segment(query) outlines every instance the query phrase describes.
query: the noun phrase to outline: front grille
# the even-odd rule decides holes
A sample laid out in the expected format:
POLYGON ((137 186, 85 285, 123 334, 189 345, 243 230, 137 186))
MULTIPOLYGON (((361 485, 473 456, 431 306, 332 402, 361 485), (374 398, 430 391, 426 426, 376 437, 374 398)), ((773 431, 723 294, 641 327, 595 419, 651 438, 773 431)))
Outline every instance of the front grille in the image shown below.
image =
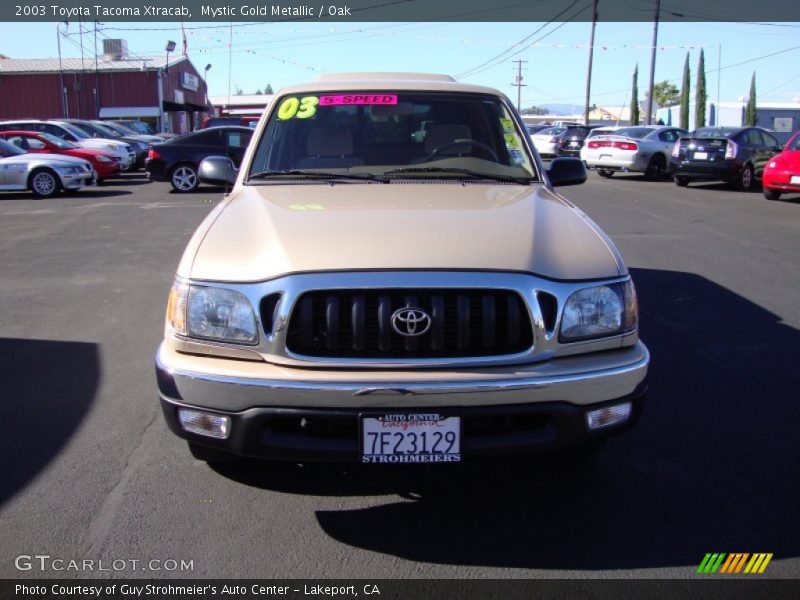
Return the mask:
POLYGON ((444 289, 363 289, 307 292, 300 297, 291 315, 286 345, 288 350, 299 355, 320 357, 394 359, 497 356, 523 352, 533 346, 533 334, 529 314, 521 297, 515 292, 504 290, 444 289), (391 319, 395 311, 405 307, 421 309, 430 316, 430 328, 422 335, 410 337, 399 334, 392 326, 391 319))

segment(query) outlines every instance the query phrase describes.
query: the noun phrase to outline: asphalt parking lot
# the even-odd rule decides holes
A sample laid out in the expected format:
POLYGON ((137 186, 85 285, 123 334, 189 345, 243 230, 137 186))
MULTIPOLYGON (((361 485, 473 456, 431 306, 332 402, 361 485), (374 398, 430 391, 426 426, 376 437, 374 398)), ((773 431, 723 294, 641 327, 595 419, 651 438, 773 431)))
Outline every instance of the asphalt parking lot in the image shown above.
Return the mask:
POLYGON ((5 473, 0 482, 0 577, 93 576, 89 573, 15 570, 15 556, 39 553, 67 559, 193 560, 194 570, 181 572, 123 570, 127 577, 379 577, 462 578, 509 577, 691 577, 706 552, 774 552, 768 576, 800 577, 800 399, 800 198, 769 202, 759 193, 735 192, 715 183, 678 188, 669 181, 653 183, 631 174, 605 180, 590 172, 588 184, 563 189, 563 193, 596 220, 616 242, 635 278, 641 303, 641 336, 652 352, 650 391, 642 422, 589 464, 551 457, 442 468, 343 468, 250 462, 214 469, 191 458, 183 442, 167 431, 157 401, 152 357, 161 337, 167 292, 183 247, 197 225, 223 195, 218 188, 187 195, 170 194, 168 183, 148 183, 140 173, 89 191, 36 201, 23 194, 0 194, 0 443, 5 473))

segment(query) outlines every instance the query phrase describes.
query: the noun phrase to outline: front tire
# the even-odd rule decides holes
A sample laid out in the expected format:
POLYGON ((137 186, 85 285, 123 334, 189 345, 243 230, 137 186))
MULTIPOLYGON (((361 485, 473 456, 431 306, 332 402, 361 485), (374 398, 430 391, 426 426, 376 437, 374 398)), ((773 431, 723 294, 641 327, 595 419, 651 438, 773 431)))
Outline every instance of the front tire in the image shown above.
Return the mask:
POLYGON ((768 200, 778 200, 781 195, 780 191, 767 188, 763 188, 763 193, 764 197, 768 200))
POLYGON ((674 180, 675 184, 679 187, 685 187, 689 184, 689 179, 683 176, 679 176, 675 175, 674 180))
POLYGON ((28 186, 36 198, 49 198, 55 196, 58 192, 60 188, 60 181, 58 175, 50 169, 44 168, 34 170, 29 179, 28 186))
POLYGON ((743 168, 736 181, 736 186, 743 191, 749 191, 753 189, 755 180, 753 167, 748 164, 743 168))
POLYGON ((614 172, 610 170, 602 169, 600 169, 596 172, 602 177, 607 178, 611 178, 614 174, 614 172))
POLYGON ((196 168, 192 164, 183 163, 174 167, 170 175, 170 182, 173 189, 178 193, 187 193, 195 191, 199 184, 198 176, 196 168))

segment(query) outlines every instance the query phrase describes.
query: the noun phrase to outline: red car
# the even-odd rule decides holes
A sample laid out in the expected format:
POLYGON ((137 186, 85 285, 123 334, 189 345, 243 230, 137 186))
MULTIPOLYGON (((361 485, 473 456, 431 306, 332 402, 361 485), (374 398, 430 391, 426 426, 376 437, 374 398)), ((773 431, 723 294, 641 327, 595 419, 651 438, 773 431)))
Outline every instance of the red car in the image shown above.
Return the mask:
POLYGON ((770 200, 777 200, 784 192, 793 192, 800 193, 800 132, 797 132, 789 141, 781 152, 773 157, 767 164, 764 169, 762 182, 764 197, 770 200))
POLYGON ((4 139, 29 153, 49 153, 66 155, 81 158, 90 162, 97 174, 98 183, 105 179, 119 175, 121 168, 119 159, 103 151, 90 148, 81 147, 73 143, 43 132, 19 131, 12 130, 10 131, 0 131, 0 139, 4 139))

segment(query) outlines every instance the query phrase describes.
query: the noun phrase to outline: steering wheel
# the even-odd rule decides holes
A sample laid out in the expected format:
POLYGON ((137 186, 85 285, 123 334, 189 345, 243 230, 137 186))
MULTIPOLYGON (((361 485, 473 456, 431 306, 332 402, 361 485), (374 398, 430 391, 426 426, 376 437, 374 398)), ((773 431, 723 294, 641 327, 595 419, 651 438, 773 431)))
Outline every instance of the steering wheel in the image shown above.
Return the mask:
POLYGON ((465 145, 476 146, 487 153, 493 160, 495 162, 499 163, 500 161, 496 153, 491 147, 484 143, 474 139, 463 138, 454 140, 454 141, 438 147, 433 150, 430 154, 425 157, 425 163, 436 157, 438 153, 449 148, 460 145, 465 145))

